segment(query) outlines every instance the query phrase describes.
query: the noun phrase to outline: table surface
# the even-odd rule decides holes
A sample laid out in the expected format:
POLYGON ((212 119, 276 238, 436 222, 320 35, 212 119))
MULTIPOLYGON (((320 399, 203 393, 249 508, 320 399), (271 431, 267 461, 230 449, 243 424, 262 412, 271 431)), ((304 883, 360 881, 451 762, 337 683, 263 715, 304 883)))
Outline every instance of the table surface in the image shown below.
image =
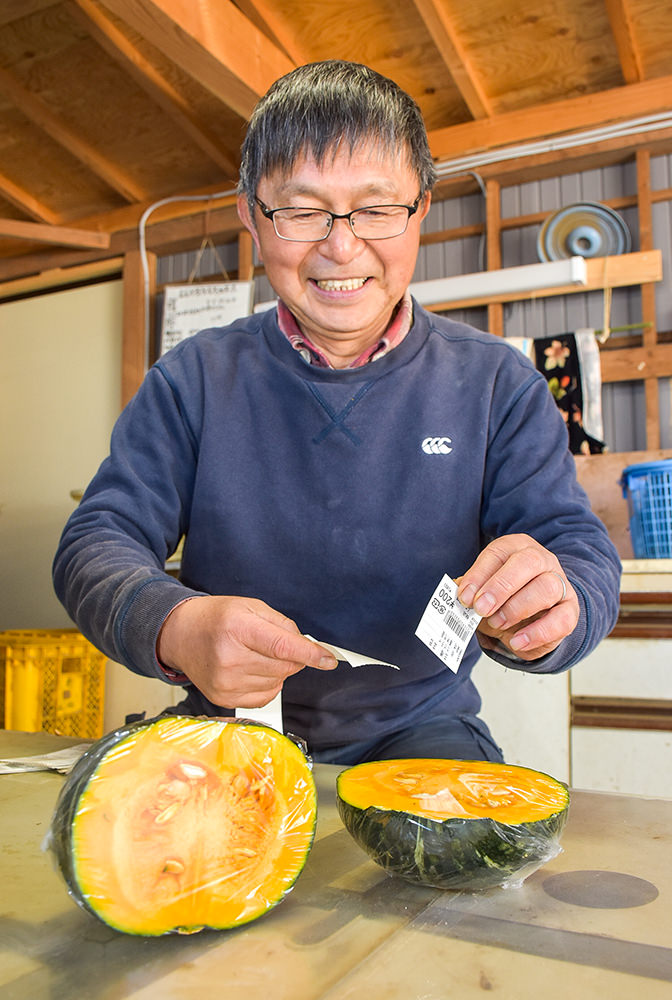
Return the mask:
MULTIPOLYGON (((516 889, 496 889, 485 893, 449 892, 411 885, 385 873, 364 855, 343 827, 335 807, 335 766, 315 767, 319 807, 317 837, 296 887, 275 909, 251 924, 234 930, 157 938, 131 937, 111 930, 73 903, 42 844, 63 777, 47 772, 0 774, 0 998, 10 1000, 180 1000, 218 996, 233 988, 248 1000, 433 1000, 481 998, 488 991, 507 1000, 566 1000, 567 996, 620 1000, 646 995, 647 1000, 672 997, 672 802, 574 790, 560 854, 516 889)), ((0 733, 0 757, 38 753, 63 746, 65 741, 43 734, 0 733)))

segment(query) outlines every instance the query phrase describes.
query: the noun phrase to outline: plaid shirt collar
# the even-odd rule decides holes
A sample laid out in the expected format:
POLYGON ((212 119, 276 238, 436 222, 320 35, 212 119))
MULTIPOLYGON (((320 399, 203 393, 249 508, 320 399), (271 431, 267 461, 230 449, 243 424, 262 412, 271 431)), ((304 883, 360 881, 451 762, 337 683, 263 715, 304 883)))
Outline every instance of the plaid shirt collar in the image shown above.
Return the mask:
MULTIPOLYGON (((409 331, 412 324, 412 304, 410 292, 406 291, 395 310, 388 326, 381 339, 363 352, 346 367, 356 368, 381 357, 400 344, 409 331)), ((307 362, 318 367, 329 368, 334 367, 322 351, 317 347, 301 332, 293 315, 282 301, 278 299, 278 322, 280 329, 292 345, 307 362)))

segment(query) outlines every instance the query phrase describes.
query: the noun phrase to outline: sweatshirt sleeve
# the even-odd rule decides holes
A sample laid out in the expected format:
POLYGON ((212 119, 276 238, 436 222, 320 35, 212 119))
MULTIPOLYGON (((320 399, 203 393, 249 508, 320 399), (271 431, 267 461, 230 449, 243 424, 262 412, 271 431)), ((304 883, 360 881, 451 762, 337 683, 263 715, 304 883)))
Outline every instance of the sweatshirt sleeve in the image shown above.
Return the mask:
POLYGON ((188 597, 200 595, 164 572, 165 560, 174 551, 188 523, 190 500, 198 454, 197 435, 160 367, 151 368, 137 394, 120 415, 112 435, 109 453, 64 528, 54 561, 53 576, 55 591, 78 628, 105 654, 140 674, 167 679, 155 656, 155 642, 162 624, 171 609, 188 597))
POLYGON ((523 661, 490 649, 482 650, 491 658, 509 667, 537 673, 555 673, 569 668, 589 653, 613 628, 619 611, 621 566, 617 552, 603 524, 591 510, 589 499, 577 481, 574 456, 569 452, 567 429, 544 379, 532 370, 528 378, 515 389, 504 372, 496 388, 496 397, 507 402, 492 407, 497 416, 490 427, 481 528, 486 542, 502 535, 521 532, 530 535, 556 555, 578 598, 580 614, 576 628, 554 651, 534 661, 523 661))

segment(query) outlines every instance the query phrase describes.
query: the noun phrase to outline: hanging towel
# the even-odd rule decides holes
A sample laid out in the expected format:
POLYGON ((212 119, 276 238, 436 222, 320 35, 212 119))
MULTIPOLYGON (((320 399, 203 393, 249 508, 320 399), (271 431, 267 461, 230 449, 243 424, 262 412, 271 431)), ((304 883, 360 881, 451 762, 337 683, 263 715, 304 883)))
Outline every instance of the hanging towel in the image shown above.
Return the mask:
POLYGON ((599 350, 594 330, 582 329, 572 333, 566 333, 547 338, 535 339, 535 365, 545 378, 568 427, 570 451, 575 454, 588 454, 601 453, 607 450, 603 440, 603 431, 601 401, 601 380, 599 350))
POLYGON ((504 342, 515 348, 521 352, 530 360, 534 363, 535 359, 534 344, 534 340, 530 337, 507 336, 503 338, 504 342))

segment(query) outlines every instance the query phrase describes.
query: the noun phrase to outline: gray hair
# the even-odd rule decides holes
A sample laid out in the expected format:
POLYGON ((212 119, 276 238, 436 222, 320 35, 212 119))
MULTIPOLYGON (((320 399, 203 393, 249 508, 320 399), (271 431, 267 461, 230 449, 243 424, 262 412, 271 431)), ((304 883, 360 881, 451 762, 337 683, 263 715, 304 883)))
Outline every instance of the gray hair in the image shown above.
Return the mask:
POLYGON ((359 146, 373 141, 383 153, 389 153, 396 159, 404 152, 419 181, 421 196, 431 190, 436 180, 436 173, 421 112, 415 101, 393 81, 361 64, 337 60, 328 60, 301 66, 277 80, 260 100, 251 117, 242 150, 238 192, 245 195, 252 212, 257 188, 261 179, 278 170, 288 175, 301 155, 311 154, 319 165, 346 143, 352 152, 359 146))

